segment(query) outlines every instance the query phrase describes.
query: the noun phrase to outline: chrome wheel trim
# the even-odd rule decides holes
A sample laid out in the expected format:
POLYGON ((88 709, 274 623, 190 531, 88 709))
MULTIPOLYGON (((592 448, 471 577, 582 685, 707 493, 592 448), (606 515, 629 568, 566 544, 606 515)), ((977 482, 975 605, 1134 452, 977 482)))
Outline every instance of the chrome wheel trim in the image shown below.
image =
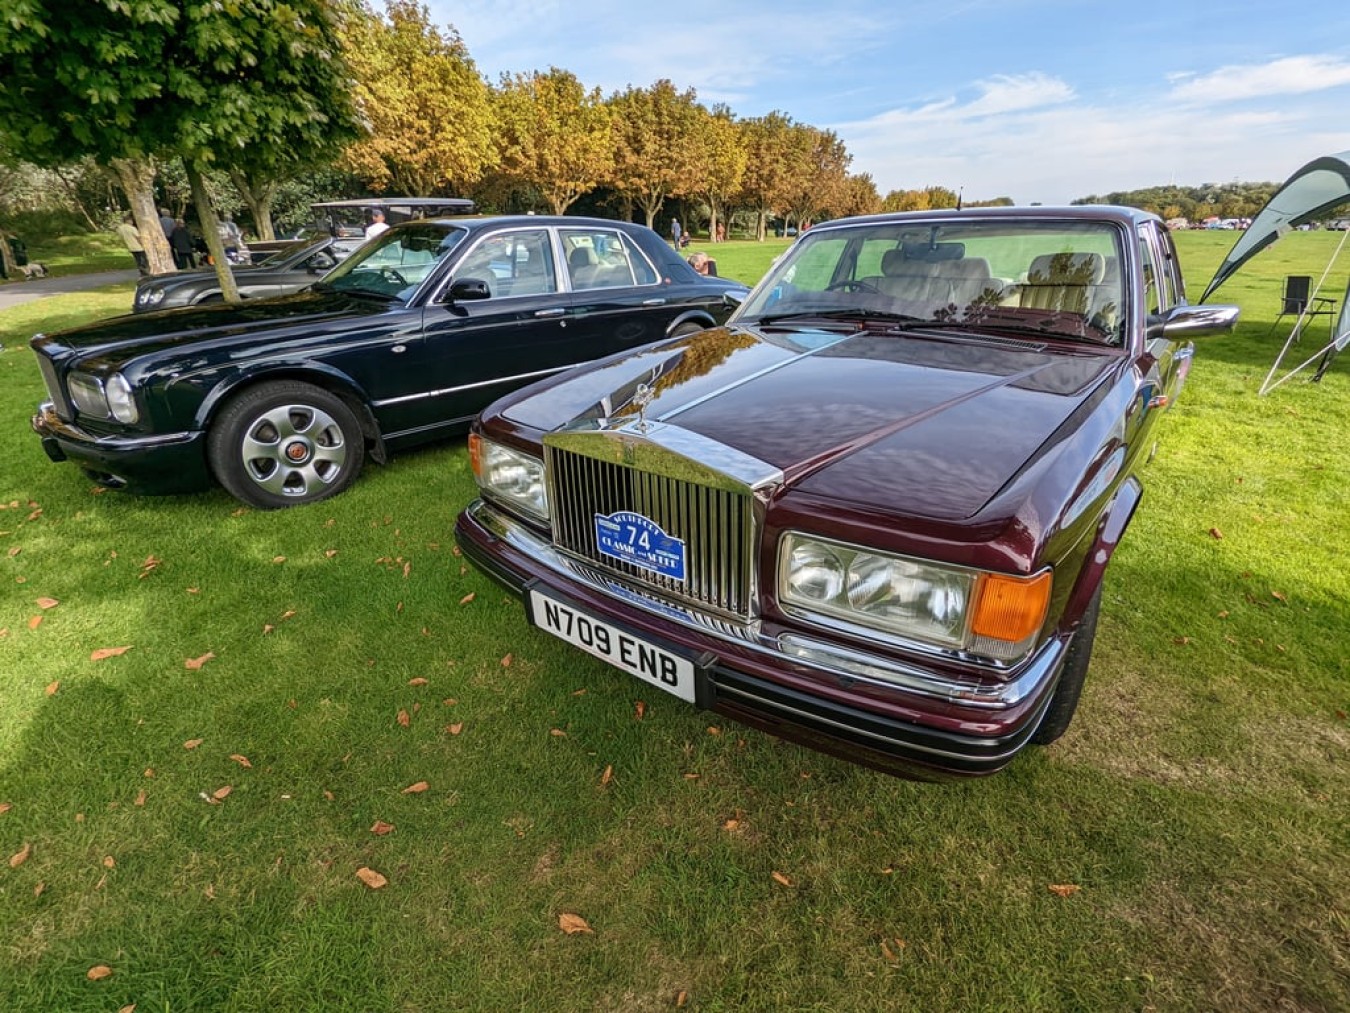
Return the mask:
POLYGON ((248 477, 262 489, 273 495, 291 498, 302 498, 318 494, 334 485, 346 470, 348 450, 342 427, 331 415, 311 405, 301 404, 287 404, 274 407, 256 417, 245 430, 240 449, 243 468, 248 477))

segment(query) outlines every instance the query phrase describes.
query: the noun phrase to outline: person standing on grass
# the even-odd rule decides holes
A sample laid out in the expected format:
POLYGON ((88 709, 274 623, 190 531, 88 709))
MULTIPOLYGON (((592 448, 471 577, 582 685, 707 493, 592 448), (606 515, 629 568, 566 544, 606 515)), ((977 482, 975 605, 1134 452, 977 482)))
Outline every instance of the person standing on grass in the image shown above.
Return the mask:
POLYGON ((674 247, 678 250, 681 245, 682 228, 677 218, 672 218, 671 223, 671 234, 674 247))
POLYGON ((128 215, 115 230, 134 259, 141 275, 149 275, 148 259, 141 242, 139 233, 135 226, 132 216, 128 215))
POLYGON ((193 238, 183 219, 176 219, 173 231, 169 237, 170 245, 177 268, 183 270, 195 267, 193 252, 193 238))

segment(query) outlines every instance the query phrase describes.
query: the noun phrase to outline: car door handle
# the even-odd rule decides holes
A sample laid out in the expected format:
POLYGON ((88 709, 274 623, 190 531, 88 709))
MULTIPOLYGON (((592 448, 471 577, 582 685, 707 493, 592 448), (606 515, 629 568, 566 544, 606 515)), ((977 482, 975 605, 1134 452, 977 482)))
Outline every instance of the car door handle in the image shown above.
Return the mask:
POLYGON ((551 308, 540 310, 535 312, 534 316, 538 318, 546 318, 563 316, 565 312, 565 308, 551 308))
POLYGON ((643 299, 642 306, 660 306, 665 304, 666 300, 663 298, 653 298, 644 300, 643 299))

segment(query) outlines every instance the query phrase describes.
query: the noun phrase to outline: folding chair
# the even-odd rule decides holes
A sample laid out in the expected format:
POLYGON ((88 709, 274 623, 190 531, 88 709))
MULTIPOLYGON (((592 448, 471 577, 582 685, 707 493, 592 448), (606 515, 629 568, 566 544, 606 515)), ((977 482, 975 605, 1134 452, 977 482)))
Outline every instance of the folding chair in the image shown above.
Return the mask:
POLYGON ((1329 326, 1334 326, 1337 300, 1329 297, 1310 297, 1312 282, 1311 276, 1286 276, 1285 286, 1281 311, 1268 334, 1275 330, 1285 315, 1295 315, 1298 319, 1293 340, 1297 340, 1305 320, 1325 315, 1329 318, 1329 326))

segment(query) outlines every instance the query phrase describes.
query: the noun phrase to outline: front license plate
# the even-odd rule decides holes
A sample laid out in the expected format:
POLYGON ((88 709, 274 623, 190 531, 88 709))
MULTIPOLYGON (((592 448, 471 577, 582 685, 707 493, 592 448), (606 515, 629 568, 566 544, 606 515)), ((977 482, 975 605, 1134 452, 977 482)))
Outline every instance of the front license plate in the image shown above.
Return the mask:
POLYGON ((621 669, 641 680, 691 703, 695 703, 695 670, 692 662, 532 589, 529 593, 532 618, 538 627, 584 651, 621 669))

